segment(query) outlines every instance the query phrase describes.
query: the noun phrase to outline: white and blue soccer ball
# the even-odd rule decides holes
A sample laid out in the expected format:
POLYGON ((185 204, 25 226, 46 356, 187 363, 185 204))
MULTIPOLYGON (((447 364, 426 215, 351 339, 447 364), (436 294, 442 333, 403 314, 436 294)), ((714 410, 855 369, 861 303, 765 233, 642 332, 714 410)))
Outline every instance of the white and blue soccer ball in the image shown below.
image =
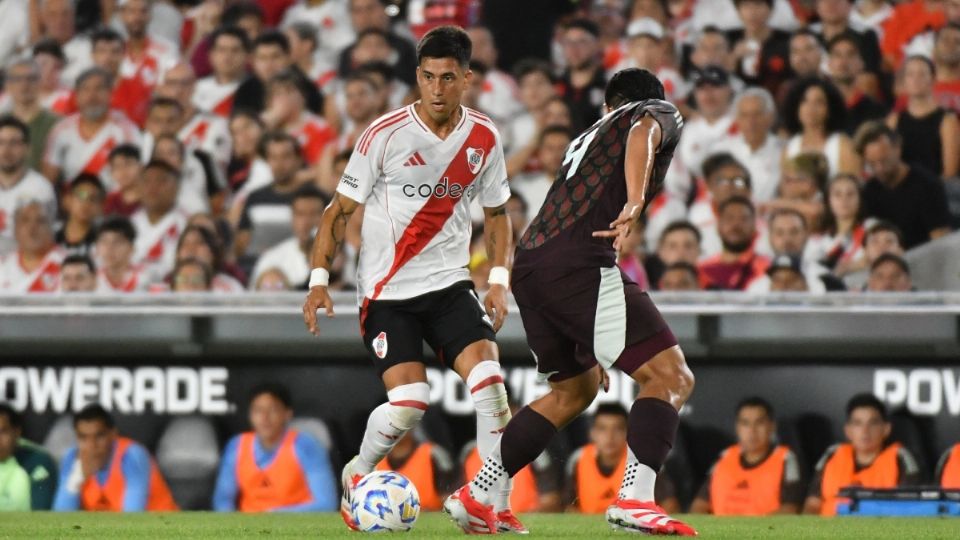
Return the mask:
POLYGON ((355 488, 352 499, 351 512, 355 524, 361 532, 398 532, 411 530, 418 517, 420 510, 420 498, 415 486, 408 478, 396 472, 386 471, 374 471, 362 478, 355 488))

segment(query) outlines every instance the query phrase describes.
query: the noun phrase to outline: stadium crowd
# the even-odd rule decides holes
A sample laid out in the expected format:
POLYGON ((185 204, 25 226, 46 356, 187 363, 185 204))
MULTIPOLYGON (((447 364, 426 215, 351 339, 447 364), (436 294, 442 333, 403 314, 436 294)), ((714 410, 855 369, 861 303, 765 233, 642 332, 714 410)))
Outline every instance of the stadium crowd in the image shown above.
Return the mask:
MULTIPOLYGON (((206 419, 192 418, 178 428, 173 421, 160 439, 156 460, 148 447, 121 433, 113 416, 98 404, 89 404, 71 417, 64 417, 69 434, 59 433, 56 425, 46 438, 46 449, 22 438, 24 418, 7 404, 0 403, 0 511, 166 511, 205 509, 247 512, 302 512, 335 510, 339 497, 334 466, 337 456, 336 444, 322 420, 294 418, 291 395, 283 386, 266 382, 252 391, 246 408, 251 430, 230 437, 222 451, 206 419), (196 468, 197 455, 206 467, 196 468)), ((844 413, 844 441, 827 446, 821 457, 804 455, 805 440, 788 443, 778 438, 778 426, 771 403, 759 397, 744 398, 732 412, 735 442, 728 447, 710 447, 712 463, 701 479, 695 473, 681 439, 657 480, 655 497, 667 511, 740 515, 798 514, 835 515, 842 487, 887 488, 923 485, 960 490, 960 442, 945 451, 931 472, 910 451, 911 441, 900 442, 892 434, 892 420, 885 406, 870 393, 851 397, 844 413), (685 495, 677 486, 682 483, 700 487, 685 495)), ((572 452, 551 447, 516 476, 510 502, 515 511, 603 513, 616 497, 625 469, 627 454, 627 412, 619 403, 598 404, 583 440, 573 442, 572 452)), ((408 433, 376 468, 401 472, 416 485, 424 511, 439 511, 443 498, 482 465, 475 445, 469 441, 454 459, 450 448, 431 440, 427 429, 408 433)))
MULTIPOLYGON (((535 216, 573 138, 600 117, 605 80, 619 69, 640 66, 656 73, 685 117, 685 127, 663 191, 648 203, 645 227, 621 246, 621 266, 636 281, 649 289, 775 291, 908 291, 914 288, 905 252, 948 234, 960 218, 960 0, 581 0, 577 1, 441 0, 9 0, 0 7, 0 64, 3 68, 0 138, 0 291, 11 294, 43 292, 274 291, 306 288, 313 232, 355 146, 376 117, 417 100, 415 39, 440 23, 465 26, 473 41, 473 81, 465 102, 499 124, 513 194, 508 208, 518 235, 535 216)), ((332 276, 337 288, 353 289, 362 212, 353 218, 332 276)), ((469 265, 481 289, 489 266, 478 225, 469 265)))

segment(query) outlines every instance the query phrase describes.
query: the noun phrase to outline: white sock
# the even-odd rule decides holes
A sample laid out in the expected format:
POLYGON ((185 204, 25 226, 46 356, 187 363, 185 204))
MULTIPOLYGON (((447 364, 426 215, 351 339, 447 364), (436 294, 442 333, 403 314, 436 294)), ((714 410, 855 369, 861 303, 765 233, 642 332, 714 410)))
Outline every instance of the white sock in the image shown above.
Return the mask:
POLYGON ((654 494, 657 472, 647 465, 639 463, 633 453, 628 446, 628 455, 623 480, 618 493, 618 499, 631 499, 646 502, 651 502, 655 500, 654 494))
POLYGON ((474 478, 470 481, 469 488, 471 496, 482 504, 487 505, 494 505, 510 478, 501 462, 500 449, 500 438, 496 443, 485 460, 483 465, 474 478))
MULTIPOLYGON (((486 360, 477 364, 471 371, 465 381, 473 399, 476 411, 476 439, 478 452, 482 460, 486 460, 511 417, 507 396, 499 365, 496 361, 486 360)), ((507 478, 493 499, 494 510, 498 512, 510 508, 509 500, 512 490, 512 479, 507 478)))
POLYGON ((353 473, 365 475, 372 471, 376 466, 390 451, 404 434, 417 425, 425 412, 429 401, 429 385, 425 383, 413 383, 396 387, 388 392, 388 402, 380 405, 369 416, 366 429, 353 473))

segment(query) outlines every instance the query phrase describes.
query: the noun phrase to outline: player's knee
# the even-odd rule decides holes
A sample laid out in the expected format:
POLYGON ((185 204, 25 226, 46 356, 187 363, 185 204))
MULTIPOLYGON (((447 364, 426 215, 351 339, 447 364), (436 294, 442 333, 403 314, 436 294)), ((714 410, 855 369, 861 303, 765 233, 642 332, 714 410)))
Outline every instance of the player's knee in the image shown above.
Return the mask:
POLYGON ((407 430, 411 429, 417 425, 425 413, 429 402, 429 386, 425 381, 398 386, 387 392, 389 402, 388 415, 390 422, 398 429, 407 430))
POLYGON ((499 363, 491 360, 485 360, 477 364, 471 371, 465 381, 473 400, 477 414, 485 416, 504 416, 508 414, 509 408, 508 399, 499 363))
POLYGON ((668 389, 674 394, 685 400, 692 393, 695 383, 695 377, 686 362, 683 354, 677 346, 666 351, 650 363, 649 382, 668 389))
POLYGON ((583 411, 587 409, 593 401, 598 393, 599 387, 595 385, 594 386, 584 385, 573 389, 555 390, 552 392, 559 407, 571 416, 579 415, 583 411))

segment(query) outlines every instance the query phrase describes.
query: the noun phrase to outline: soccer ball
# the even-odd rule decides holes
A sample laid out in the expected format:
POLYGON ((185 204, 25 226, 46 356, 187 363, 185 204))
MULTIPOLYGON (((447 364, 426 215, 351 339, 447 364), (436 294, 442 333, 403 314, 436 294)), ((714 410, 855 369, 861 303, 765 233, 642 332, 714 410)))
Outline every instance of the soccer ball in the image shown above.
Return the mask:
POLYGON ((419 494, 411 481, 400 473, 387 471, 374 471, 367 475, 357 484, 352 498, 351 511, 355 525, 363 532, 382 532, 407 531, 412 528, 418 517, 420 510, 419 494))

